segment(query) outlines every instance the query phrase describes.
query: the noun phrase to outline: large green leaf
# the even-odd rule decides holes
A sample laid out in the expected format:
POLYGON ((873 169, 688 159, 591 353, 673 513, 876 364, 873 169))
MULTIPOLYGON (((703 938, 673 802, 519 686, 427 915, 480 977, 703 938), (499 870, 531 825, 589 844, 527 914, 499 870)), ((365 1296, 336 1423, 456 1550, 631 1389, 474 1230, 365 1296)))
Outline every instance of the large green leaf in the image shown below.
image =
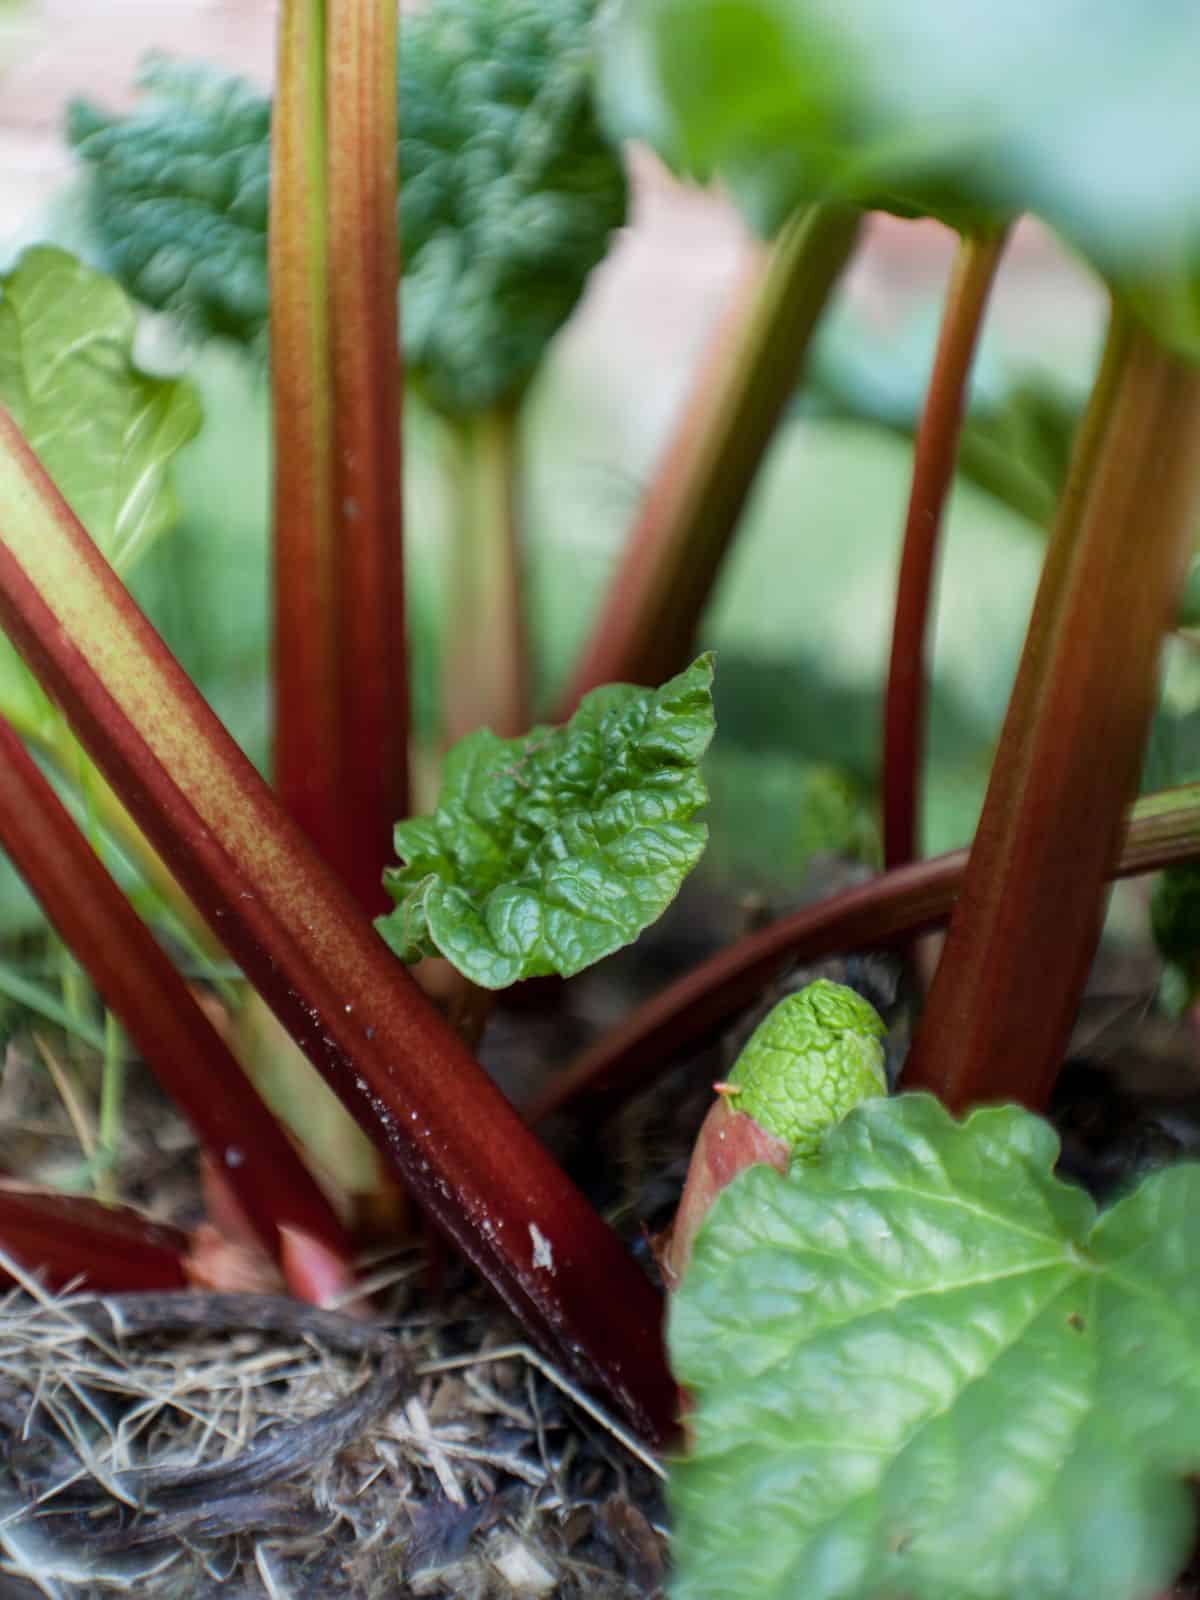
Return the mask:
POLYGON ((694 816, 708 798, 697 766, 713 735, 710 655, 656 690, 616 684, 586 695, 566 728, 537 727, 522 738, 503 740, 484 728, 459 741, 447 759, 437 811, 396 825, 395 849, 404 864, 385 873, 385 885, 398 907, 375 924, 403 961, 439 952, 476 984, 495 990, 527 977, 557 973, 568 977, 630 942, 667 907, 703 850, 708 830, 694 816))
POLYGON ((884 1595, 959 1600, 1114 1600, 1151 1594, 1179 1571, 1191 1542, 1194 1508, 1183 1479, 1200 1461, 1200 1167, 1161 1171, 1097 1220, 1091 1199, 1051 1175, 1058 1142, 1047 1124, 1014 1106, 981 1110, 958 1124, 929 1096, 863 1103, 829 1134, 817 1165, 749 1169, 720 1195, 699 1234, 691 1267, 674 1301, 669 1336, 676 1375, 695 1395, 692 1453, 673 1470, 679 1600, 877 1600, 884 1595))
POLYGON ((0 281, 0 402, 9 410, 51 477, 109 560, 123 574, 178 517, 178 504, 167 475, 173 455, 199 431, 200 403, 187 382, 150 376, 135 365, 132 352, 136 323, 135 311, 119 285, 58 248, 31 248, 0 281))
POLYGON ((1129 0, 903 0, 856 0, 624 0, 611 34, 606 96, 620 129, 648 135, 671 160, 695 173, 722 175, 758 226, 771 233, 801 204, 831 195, 875 207, 932 212, 958 224, 1032 210, 1046 218, 1114 275, 1138 281, 1137 299, 1151 323, 1186 344, 1200 336, 1200 309, 1186 282, 1200 236, 1200 125, 1195 116, 1195 63, 1200 57, 1200 9, 1179 0, 1148 6, 1129 0))

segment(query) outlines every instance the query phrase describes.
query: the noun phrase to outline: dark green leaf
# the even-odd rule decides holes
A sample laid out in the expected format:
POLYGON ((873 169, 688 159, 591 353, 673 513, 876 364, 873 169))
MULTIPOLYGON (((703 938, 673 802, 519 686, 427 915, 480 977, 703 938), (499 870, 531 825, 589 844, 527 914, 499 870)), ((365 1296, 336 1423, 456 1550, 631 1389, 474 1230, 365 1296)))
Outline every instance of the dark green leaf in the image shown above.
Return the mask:
POLYGON ((436 0, 425 13, 405 17, 400 54, 402 236, 405 256, 402 325, 407 365, 435 406, 454 415, 484 409, 513 397, 531 377, 549 341, 565 322, 625 213, 626 189, 621 158, 597 125, 592 99, 592 0, 436 0))
POLYGON ((151 56, 138 75, 145 97, 130 116, 111 116, 87 101, 73 102, 68 113, 68 141, 89 168, 88 211, 106 263, 133 295, 151 307, 173 311, 195 333, 228 337, 245 344, 265 340, 268 306, 266 230, 269 192, 270 100, 244 81, 151 56))
MULTIPOLYGON (((403 249, 402 328, 408 370, 435 406, 453 415, 501 404, 521 391, 625 216, 626 186, 620 156, 598 127, 592 103, 592 0, 437 0, 425 10, 404 15, 399 55, 401 227, 403 249)), ((141 300, 178 313, 198 331, 259 344, 266 330, 270 100, 242 81, 154 59, 141 75, 148 97, 130 117, 111 117, 84 101, 71 107, 68 138, 91 170, 90 215, 111 267, 141 300)))
POLYGON ((1194 1508, 1183 1478, 1200 1464, 1200 1167, 1180 1167, 1156 1175, 1098 1219, 1089 1197, 1052 1176, 1058 1141, 1047 1124, 1014 1106, 981 1110, 959 1124, 927 1095, 865 1102, 830 1132, 817 1165, 749 1169, 719 1196, 699 1234, 691 1266, 674 1301, 669 1335, 676 1375, 694 1394, 694 1448, 671 1477, 677 1520, 677 1600, 879 1600, 880 1596, 936 1596, 941 1600, 1133 1600, 1171 1582, 1191 1545, 1194 1508))
POLYGON ((437 811, 397 825, 394 848, 404 864, 385 873, 385 885, 398 907, 375 924, 402 960, 440 952, 475 984, 494 990, 537 974, 571 975, 629 943, 666 908, 703 851, 707 830, 694 816, 708 798, 697 766, 713 734, 711 657, 706 656, 656 691, 627 685, 606 686, 586 696, 566 728, 537 728, 523 738, 504 740, 483 729, 459 742, 447 759, 437 811))

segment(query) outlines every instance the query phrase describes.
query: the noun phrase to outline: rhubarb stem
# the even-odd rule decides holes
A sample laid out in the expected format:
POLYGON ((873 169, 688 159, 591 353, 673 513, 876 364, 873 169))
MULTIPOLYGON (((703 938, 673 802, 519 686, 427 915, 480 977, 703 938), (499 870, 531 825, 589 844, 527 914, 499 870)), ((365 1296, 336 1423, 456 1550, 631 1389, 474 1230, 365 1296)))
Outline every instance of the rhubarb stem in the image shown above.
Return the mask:
MULTIPOLYGON (((0 1250, 55 1291, 78 1285, 97 1292, 110 1292, 185 1289, 189 1282, 186 1264, 188 1239, 182 1231, 151 1221, 130 1208, 105 1206, 96 1200, 47 1192, 0 1181, 0 1250)), ((9 1277, 0 1263, 0 1282, 9 1277)))
POLYGON ((528 652, 522 590, 522 564, 519 543, 519 408, 514 402, 449 422, 456 448, 455 481, 458 523, 451 560, 450 599, 443 674, 445 689, 445 740, 448 746, 481 726, 504 738, 525 733, 530 725, 528 698, 528 652))
POLYGON ((397 171, 397 6, 394 0, 328 0, 328 196, 335 447, 336 648, 338 677, 342 836, 338 843, 343 874, 367 914, 382 912, 388 905, 381 874, 391 858, 392 826, 410 812, 408 774, 409 719, 402 504, 401 366, 398 321, 399 257, 396 215, 397 171))
POLYGON ((931 1089, 956 1111, 980 1101, 1013 1099, 1038 1110, 1046 1103, 1059 1068, 1100 933, 1105 883, 1118 856, 1123 814, 1136 783, 1156 696, 1161 643, 1173 621, 1200 512, 1200 372, 1165 351, 1117 309, 1047 559, 988 792, 944 952, 906 1070, 905 1084, 931 1089))
POLYGON ((272 117, 270 222, 268 245, 271 318, 271 384, 274 454, 273 562, 274 782, 284 805, 331 866, 341 869, 341 836, 353 824, 342 808, 339 775, 337 637, 331 336, 326 194, 325 85, 325 6, 322 0, 283 0, 279 22, 278 87, 272 117))
POLYGON ((885 863, 889 868, 904 865, 919 855, 919 791, 924 752, 931 622, 937 553, 946 502, 953 480, 972 364, 987 302, 1005 242, 1003 232, 963 236, 952 270, 933 370, 915 442, 913 471, 897 593, 884 716, 883 769, 883 835, 885 863))
POLYGON ((47 915, 112 1010, 106 1021, 100 1133, 101 1156, 115 1154, 119 1128, 122 1045, 113 1012, 123 1020, 134 1043, 214 1157, 267 1248, 278 1257, 283 1226, 303 1228, 348 1262, 350 1244, 315 1182, 170 963, 92 850, 16 734, 0 719, 0 842, 47 915))

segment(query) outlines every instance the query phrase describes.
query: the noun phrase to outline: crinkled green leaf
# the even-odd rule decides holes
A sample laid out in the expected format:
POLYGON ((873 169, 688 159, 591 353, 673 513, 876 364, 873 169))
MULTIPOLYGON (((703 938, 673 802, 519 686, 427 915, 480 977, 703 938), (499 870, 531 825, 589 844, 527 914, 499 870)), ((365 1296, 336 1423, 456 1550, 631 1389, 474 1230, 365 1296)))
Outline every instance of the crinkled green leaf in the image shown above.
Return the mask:
POLYGON ((788 1141, 794 1159, 813 1159, 827 1130, 865 1098, 888 1093, 882 1044, 886 1029, 876 1010, 852 988, 822 978, 783 998, 752 1033, 727 1078, 734 1090, 733 1108, 754 1118, 766 1130, 788 1141))
POLYGON ((137 75, 145 96, 129 116, 112 116, 87 100, 72 102, 67 117, 67 140, 88 167, 87 210, 106 263, 133 295, 148 305, 173 312, 193 331, 260 345, 265 341, 268 310, 267 230, 270 148, 270 99, 244 80, 150 55, 137 75))
POLYGON ((712 658, 707 655, 657 690, 617 684, 586 695, 567 727, 538 727, 522 738, 503 740, 485 728, 460 741, 447 758, 437 811, 396 825, 395 848, 404 865, 385 872, 385 886, 398 906, 375 924, 403 961, 439 952, 477 985, 496 990, 523 978, 554 973, 568 977, 630 942, 665 910, 703 850, 708 830, 695 817, 708 798, 697 766, 713 735, 712 658))
MULTIPOLYGON (((403 338, 408 371, 439 410, 462 415, 512 399, 527 382, 626 214, 626 182, 619 153, 599 128, 592 101, 592 0, 437 0, 403 18, 399 62, 403 338)), ((270 100, 243 81, 153 58, 140 76, 148 96, 130 117, 111 117, 85 101, 71 107, 69 141, 90 168, 90 215, 111 267, 140 299, 178 313, 198 330, 259 344, 266 328, 270 100)))
POLYGON ((1110 274, 1137 283, 1135 298, 1150 322, 1173 341, 1195 349, 1200 335, 1200 303, 1179 285, 1194 282, 1200 231, 1200 127, 1195 116, 1195 63, 1200 57, 1200 8, 1179 2, 1146 6, 1127 0, 903 0, 624 0, 614 22, 605 93, 618 129, 648 134, 671 161, 699 175, 721 174, 758 226, 771 233, 800 205, 828 197, 897 210, 929 211, 959 226, 1033 210, 1081 246, 1110 274))
POLYGON ((199 430, 200 404, 191 386, 182 380, 154 377, 138 369, 132 357, 136 313, 119 285, 61 250, 39 246, 26 252, 11 272, 0 277, 0 403, 8 409, 53 480, 109 560, 123 574, 180 515, 168 474, 172 458, 199 430))
POLYGON ((625 217, 626 187, 621 157, 597 124, 592 97, 592 0, 436 0, 426 12, 404 19, 400 56, 402 234, 406 261, 401 318, 407 364, 434 405, 455 415, 479 410, 511 398, 531 377, 549 341, 571 314, 587 278, 625 217))
POLYGON ((959 1124, 927 1095, 864 1102, 829 1134, 817 1165, 749 1169, 720 1195, 703 1225, 670 1318, 673 1370, 695 1397, 693 1449, 671 1474, 677 1523, 675 1600, 878 1600, 882 1595, 962 1600, 1133 1600, 1168 1584, 1182 1565, 1193 1538, 1193 1498, 1182 1479, 1200 1466, 1200 1166, 1159 1172, 1097 1219, 1091 1199, 1051 1175, 1058 1143, 1048 1124, 1016 1107, 984 1108, 959 1124))

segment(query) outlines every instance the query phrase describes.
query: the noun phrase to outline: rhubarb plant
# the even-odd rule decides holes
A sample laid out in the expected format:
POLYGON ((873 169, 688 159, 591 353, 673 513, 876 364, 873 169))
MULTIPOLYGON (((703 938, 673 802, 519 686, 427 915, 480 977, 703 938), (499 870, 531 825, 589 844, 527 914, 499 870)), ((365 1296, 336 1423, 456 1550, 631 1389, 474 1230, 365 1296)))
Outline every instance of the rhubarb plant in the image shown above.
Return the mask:
POLYGON ((675 1288, 690 1261, 694 1240, 717 1195, 746 1167, 762 1162, 785 1171, 790 1163, 815 1161, 827 1131, 864 1099, 887 1093, 882 1040, 887 1030, 875 1009, 850 987, 821 979, 780 1001, 754 1031, 725 1082, 717 1084, 718 1096, 697 1137, 678 1213, 658 1258, 668 1285, 675 1288))
MULTIPOLYGON (((1113 876, 1197 858, 1197 786, 1134 803, 1163 634, 1173 621, 1200 510, 1200 381, 1195 372, 1196 147, 1186 136, 1194 20, 1060 0, 995 8, 870 1, 846 17, 818 0, 628 0, 597 15, 581 0, 438 0, 401 24, 388 0, 284 0, 277 98, 158 64, 131 119, 79 108, 72 127, 113 264, 135 295, 205 331, 259 346, 268 318, 275 435, 276 752, 272 794, 123 589, 121 562, 170 518, 157 455, 128 476, 154 500, 121 517, 75 499, 58 424, 81 413, 36 386, 70 356, 36 362, 0 414, 0 622, 200 914, 372 1143, 376 1155, 540 1339, 660 1444, 684 1421, 691 1448, 674 1469, 679 1594, 1137 1595, 1170 1581, 1192 1527, 1182 1481, 1198 1464, 1192 1168, 1156 1176, 1104 1214, 1054 1176, 1055 1136, 1027 1109, 954 1112, 1003 1099, 1045 1106, 1062 1060, 1113 876), (693 636, 773 432, 870 209, 949 220, 962 236, 917 433, 894 634, 895 717, 885 753, 890 872, 735 942, 598 1041, 520 1116, 492 1084, 457 1017, 442 1015, 402 965, 447 956, 471 990, 579 971, 635 938, 669 903, 705 845, 699 763, 712 736, 711 659, 693 636), (538 365, 625 212, 615 135, 633 127, 690 175, 717 175, 771 242, 753 251, 561 699, 559 725, 530 727, 520 565, 520 406, 538 365), (1031 211, 1099 270, 1111 304, 1107 346, 1067 464, 1061 446, 1009 499, 1054 527, 979 832, 968 855, 913 861, 938 536, 962 441, 974 352, 1011 223, 1031 211), (529 1128, 539 1116, 633 1089, 760 998, 785 963, 859 945, 899 944, 948 921, 950 934, 900 1084, 934 1091, 886 1098, 881 1020, 851 991, 818 983, 770 1014, 719 1091, 661 1265, 673 1294, 667 1371, 657 1289, 529 1128), (399 402, 401 356, 450 440, 458 511, 445 677, 446 767, 435 807, 410 806, 399 402), (606 128, 590 77, 601 37, 606 128), (380 878, 391 824, 400 863, 380 878)), ((243 1207, 299 1292, 315 1292, 290 1255, 298 1231, 343 1265, 342 1228, 287 1159, 284 1136, 238 1079, 15 748, 8 764, 7 846, 142 1045, 168 1073, 243 1207), (233 1119, 255 1127, 252 1161, 227 1137, 233 1119)), ((186 1278, 185 1241, 130 1222, 0 1194, 0 1225, 32 1250, 71 1212, 76 1249, 129 1245, 155 1283, 186 1278)), ((88 386, 129 359, 125 333, 100 354, 79 340, 86 408, 137 448, 175 435, 88 386)), ((109 292, 59 257, 55 279, 106 305, 109 292)), ((0 312, 32 316, 19 268, 0 312)), ((804 573, 804 504, 797 505, 795 573, 804 573)))

